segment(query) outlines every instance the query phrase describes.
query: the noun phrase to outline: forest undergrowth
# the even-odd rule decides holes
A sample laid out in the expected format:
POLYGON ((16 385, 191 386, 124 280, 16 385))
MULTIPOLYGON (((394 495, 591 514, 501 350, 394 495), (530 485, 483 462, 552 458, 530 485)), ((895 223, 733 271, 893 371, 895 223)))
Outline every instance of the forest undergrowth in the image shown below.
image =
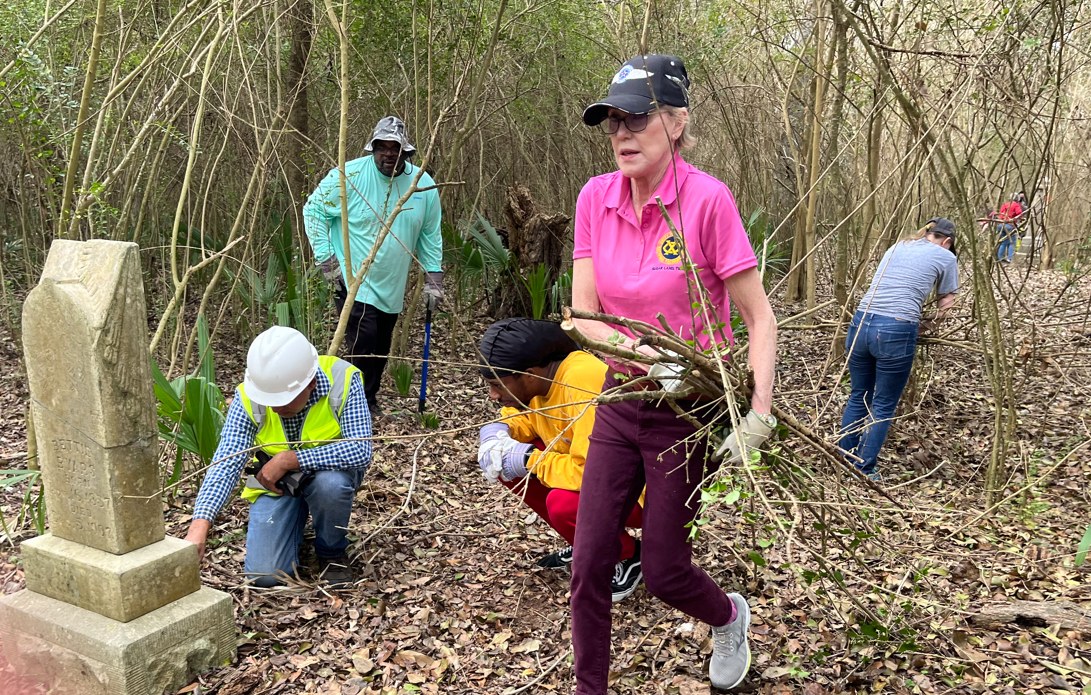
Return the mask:
MULTIPOLYGON (((1061 271, 1033 272, 1017 279, 1018 302, 1004 301, 1003 322, 1011 336, 1020 422, 1009 442, 1009 482, 995 509, 985 509, 983 483, 994 411, 967 307, 959 307, 941 342, 921 349, 915 378, 880 460, 885 496, 844 472, 807 460, 807 449, 786 438, 781 458, 769 465, 727 472, 723 487, 741 491, 734 503, 713 508, 696 544, 696 560, 723 588, 748 595, 753 615, 750 644, 755 657, 745 690, 758 693, 1091 693, 1091 628, 1077 606, 1091 602, 1091 572, 1076 553, 1089 521, 1087 480, 1091 474, 1091 321, 1087 318, 1091 284, 1085 277, 1061 292, 1068 279, 1061 271), (1024 617, 1003 625, 989 615, 995 606, 1064 606, 1066 601, 1078 617, 1057 628, 1024 617)), ((416 401, 386 389, 389 416, 378 430, 379 445, 352 518, 353 552, 360 581, 352 590, 326 592, 304 577, 298 585, 271 591, 248 588, 241 579, 247 509, 240 500, 224 509, 201 574, 205 584, 233 595, 239 635, 236 663, 203 675, 180 693, 472 693, 571 692, 572 676, 567 573, 536 568, 535 559, 563 543, 504 487, 487 485, 476 466, 476 428, 494 413, 473 363, 476 336, 452 319, 439 318, 434 329, 429 404, 439 417, 440 430, 424 430, 415 416, 416 401)), ((705 671, 711 647, 707 630, 641 590, 614 608, 614 693, 709 693, 705 671)), ((833 443, 848 383, 830 354, 834 311, 830 307, 780 335, 777 402, 833 443)), ((0 457, 11 468, 26 448, 23 418, 27 396, 18 347, 9 334, 0 341, 0 457)), ((0 586, 6 595, 24 587, 17 544, 35 533, 29 521, 11 527, 26 490, 16 487, 0 490, 0 508, 12 534, 0 539, 0 586)), ((165 499, 168 534, 183 537, 199 479, 194 477, 165 499)), ((239 380, 245 346, 219 346, 217 357, 225 384, 239 380)), ((0 693, 40 691, 8 670, 0 670, 0 693)), ((776 306, 779 317, 800 309, 776 306)))

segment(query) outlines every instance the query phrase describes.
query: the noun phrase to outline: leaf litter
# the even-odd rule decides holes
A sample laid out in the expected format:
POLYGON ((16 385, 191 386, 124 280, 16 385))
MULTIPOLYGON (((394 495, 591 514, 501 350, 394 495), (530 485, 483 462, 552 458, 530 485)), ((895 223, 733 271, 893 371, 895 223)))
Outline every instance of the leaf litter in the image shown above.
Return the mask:
MULTIPOLYGON (((980 355, 945 344, 922 348, 917 369, 925 378, 907 397, 880 460, 886 487, 901 509, 854 481, 807 465, 806 451, 786 441, 784 461, 756 473, 756 487, 735 471, 729 479, 747 492, 733 507, 712 509, 695 547, 695 559, 724 589, 741 591, 751 600, 753 665, 744 693, 1091 693, 1091 620, 1062 627, 1015 622, 984 627, 970 620, 990 606, 1018 601, 1070 602, 1086 612, 1091 600, 1088 565, 1074 561, 1088 518, 1089 426, 1091 327, 1087 320, 1088 281, 1067 288, 1068 306, 1053 301, 1067 281, 1060 273, 1035 272, 1019 290, 1023 309, 1005 314, 1005 329, 1012 331, 1020 420, 1011 438, 1008 491, 1019 493, 986 515, 982 486, 994 406, 985 383, 980 355), (853 527, 822 527, 822 505, 805 512, 803 502, 824 502, 830 522, 844 520, 829 511, 852 505, 853 527), (826 482, 806 488, 793 481, 798 473, 826 482), (822 490, 826 500, 801 500, 798 492, 822 490)), ((361 694, 571 692, 573 683, 567 573, 536 568, 535 560, 564 543, 505 489, 485 483, 476 467, 476 428, 493 413, 473 367, 475 335, 455 335, 450 323, 436 324, 429 404, 440 417, 440 430, 423 430, 414 415, 416 400, 385 392, 392 415, 381 426, 375 458, 351 520, 356 586, 334 592, 317 587, 307 572, 289 587, 268 591, 245 586, 241 579, 247 509, 235 501, 220 516, 201 575, 204 584, 232 594, 239 637, 236 663, 200 676, 178 692, 229 695, 248 693, 361 694)), ((642 588, 615 609, 612 693, 710 693, 705 670, 711 647, 707 628, 664 605, 642 588)), ((833 335, 827 329, 782 332, 777 398, 832 442, 847 391, 823 370, 833 335)), ((25 451, 25 386, 14 339, 0 336, 3 426, 0 447, 7 468, 25 451)), ((2 539, 0 585, 10 594, 24 586, 17 544, 34 533, 25 521, 2 539)), ((168 534, 184 536, 196 488, 193 484, 165 501, 168 534)), ((45 689, 0 666, 0 692, 32 695, 45 689)), ((25 489, 0 489, 0 511, 7 523, 17 518, 25 489)))

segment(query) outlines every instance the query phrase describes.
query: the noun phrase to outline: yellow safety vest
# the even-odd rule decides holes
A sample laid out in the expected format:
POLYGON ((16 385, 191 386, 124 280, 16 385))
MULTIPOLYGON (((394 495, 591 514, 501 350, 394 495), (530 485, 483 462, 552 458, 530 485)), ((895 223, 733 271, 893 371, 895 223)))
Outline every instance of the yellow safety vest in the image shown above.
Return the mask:
MULTIPOLYGON (((254 404, 247 395, 243 383, 238 388, 243 406, 251 420, 259 428, 253 444, 271 456, 290 449, 301 450, 324 445, 341 437, 340 417, 350 390, 352 377, 361 371, 348 362, 334 356, 319 356, 319 367, 331 383, 330 391, 308 409, 298 443, 288 443, 282 420, 270 407, 259 407, 255 409, 254 404)), ((261 494, 277 495, 261 485, 254 476, 249 476, 240 496, 252 504, 261 494)))

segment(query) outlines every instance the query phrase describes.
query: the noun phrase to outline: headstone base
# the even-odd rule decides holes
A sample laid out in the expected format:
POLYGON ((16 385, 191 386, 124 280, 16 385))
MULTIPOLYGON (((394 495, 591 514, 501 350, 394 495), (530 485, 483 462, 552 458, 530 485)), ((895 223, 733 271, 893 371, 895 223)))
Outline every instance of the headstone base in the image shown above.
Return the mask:
POLYGON ((0 598, 0 643, 7 659, 21 675, 46 683, 50 693, 61 695, 159 695, 177 690, 188 682, 193 675, 232 662, 235 652, 235 629, 230 595, 211 589, 202 589, 131 621, 123 623, 28 590, 0 598))
POLYGON ((24 541, 21 547, 27 589, 122 622, 127 622, 155 610, 200 589, 199 562, 196 545, 172 536, 119 556, 47 534, 24 541))

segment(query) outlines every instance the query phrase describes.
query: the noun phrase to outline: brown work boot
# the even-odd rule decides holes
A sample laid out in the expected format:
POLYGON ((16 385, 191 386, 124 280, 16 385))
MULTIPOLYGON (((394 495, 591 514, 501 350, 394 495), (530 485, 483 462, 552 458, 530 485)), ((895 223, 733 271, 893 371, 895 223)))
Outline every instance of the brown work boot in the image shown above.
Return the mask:
POLYGON ((331 588, 337 589, 351 587, 354 582, 354 575, 347 555, 343 554, 332 558, 318 558, 319 565, 322 569, 319 576, 320 581, 324 581, 331 588))

